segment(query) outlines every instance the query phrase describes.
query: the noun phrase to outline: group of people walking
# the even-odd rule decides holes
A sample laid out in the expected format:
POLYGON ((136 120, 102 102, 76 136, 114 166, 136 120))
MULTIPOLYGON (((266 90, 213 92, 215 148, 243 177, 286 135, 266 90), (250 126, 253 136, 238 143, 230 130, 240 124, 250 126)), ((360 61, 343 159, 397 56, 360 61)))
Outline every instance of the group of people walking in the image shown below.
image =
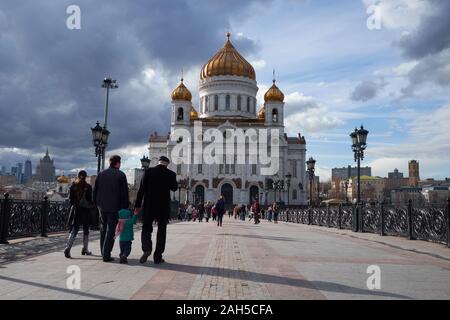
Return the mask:
MULTIPOLYGON (((83 240, 82 255, 92 255, 88 248, 89 240, 89 230, 96 217, 100 217, 100 249, 103 261, 108 262, 114 261, 111 255, 117 236, 119 237, 120 253, 120 263, 128 263, 127 259, 131 252, 134 238, 133 226, 141 215, 142 225, 141 240, 143 253, 139 261, 144 264, 153 252, 152 237, 154 222, 158 225, 156 240, 156 245, 153 255, 153 259, 156 264, 165 262, 162 256, 165 250, 167 227, 170 215, 170 192, 179 189, 175 173, 167 168, 171 161, 165 156, 160 157, 157 166, 146 170, 141 181, 134 206, 130 202, 126 175, 120 170, 121 164, 121 156, 115 155, 109 159, 110 167, 100 172, 96 178, 94 189, 86 182, 87 174, 83 169, 79 172, 76 180, 70 187, 69 198, 71 206, 68 220, 69 230, 69 235, 64 252, 65 258, 71 258, 71 250, 81 227, 83 231, 83 240)), ((222 227, 223 217, 226 213, 225 197, 221 196, 214 204, 210 201, 194 205, 187 203, 179 208, 178 220, 183 220, 203 222, 204 217, 207 223, 211 219, 217 222, 217 227, 222 227)), ((244 204, 235 206, 233 210, 227 211, 230 217, 234 214, 235 219, 240 219, 245 221, 247 216, 256 224, 260 224, 260 218, 267 216, 267 220, 277 223, 278 217, 278 208, 276 202, 264 212, 256 198, 249 207, 244 204)))
POLYGON ((126 175, 120 170, 121 162, 121 156, 115 155, 109 159, 110 167, 99 173, 96 179, 94 189, 86 182, 87 173, 83 170, 79 172, 76 180, 70 188, 69 197, 71 207, 68 220, 69 230, 69 236, 64 252, 65 258, 71 258, 71 250, 79 230, 83 226, 83 242, 82 255, 92 255, 88 248, 90 226, 93 224, 93 218, 100 212, 100 250, 104 262, 115 261, 111 256, 116 237, 120 237, 120 263, 127 263, 127 258, 131 252, 132 242, 134 238, 133 227, 137 220, 137 216, 141 214, 142 224, 141 240, 143 253, 140 259, 140 263, 145 263, 152 252, 152 234, 154 221, 158 224, 156 243, 153 259, 156 264, 165 262, 163 256, 165 249, 167 224, 170 216, 170 191, 176 191, 178 187, 175 173, 167 168, 170 162, 168 158, 163 156, 159 158, 158 166, 147 169, 142 179, 135 203, 133 208, 129 200, 128 185, 126 175))

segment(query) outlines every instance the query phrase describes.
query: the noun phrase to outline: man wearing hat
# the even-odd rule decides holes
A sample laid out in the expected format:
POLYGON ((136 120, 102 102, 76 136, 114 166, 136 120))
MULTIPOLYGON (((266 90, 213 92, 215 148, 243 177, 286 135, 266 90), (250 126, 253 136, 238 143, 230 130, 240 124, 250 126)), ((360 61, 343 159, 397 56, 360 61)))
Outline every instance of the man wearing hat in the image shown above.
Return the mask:
POLYGON ((153 257, 155 264, 164 263, 162 256, 165 249, 167 224, 170 214, 170 191, 175 191, 179 188, 176 179, 176 174, 167 168, 170 162, 166 156, 160 156, 158 165, 152 168, 147 169, 141 181, 135 204, 135 213, 141 211, 142 200, 144 200, 144 206, 142 212, 142 216, 143 226, 141 236, 143 254, 139 263, 145 263, 152 252, 152 242, 151 237, 153 230, 153 222, 157 220, 158 226, 157 237, 156 242, 156 246, 153 257))

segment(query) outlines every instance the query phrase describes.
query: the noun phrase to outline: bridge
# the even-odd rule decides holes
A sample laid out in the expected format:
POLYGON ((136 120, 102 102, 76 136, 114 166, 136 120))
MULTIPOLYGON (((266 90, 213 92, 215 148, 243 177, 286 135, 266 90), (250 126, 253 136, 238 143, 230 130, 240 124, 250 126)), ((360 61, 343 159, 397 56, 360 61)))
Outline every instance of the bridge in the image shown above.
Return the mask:
MULTIPOLYGON (((66 259, 62 253, 67 233, 50 228, 49 221, 56 225, 61 219, 57 213, 65 212, 55 204, 43 202, 38 204, 18 201, 6 205, 3 198, 2 227, 5 226, 5 211, 9 213, 9 232, 24 233, 20 236, 8 235, 8 244, 0 244, 0 299, 112 299, 243 300, 364 299, 450 299, 450 261, 448 208, 378 207, 351 207, 294 209, 281 212, 278 224, 263 219, 256 225, 251 221, 242 221, 226 216, 222 228, 218 228, 214 222, 182 221, 172 220, 168 227, 168 237, 164 264, 156 265, 150 260, 145 264, 140 264, 140 225, 136 226, 135 239, 129 264, 104 263, 100 256, 98 231, 92 231, 90 247, 93 256, 81 256, 81 235, 72 250, 72 259, 66 259), (30 217, 26 224, 36 224, 37 234, 25 234, 24 226, 12 228, 11 221, 18 224, 17 211, 28 212, 27 216, 37 215, 35 223, 30 217), (79 288, 70 285, 74 270, 80 277, 79 288)), ((112 256, 118 257, 117 241, 112 256)))

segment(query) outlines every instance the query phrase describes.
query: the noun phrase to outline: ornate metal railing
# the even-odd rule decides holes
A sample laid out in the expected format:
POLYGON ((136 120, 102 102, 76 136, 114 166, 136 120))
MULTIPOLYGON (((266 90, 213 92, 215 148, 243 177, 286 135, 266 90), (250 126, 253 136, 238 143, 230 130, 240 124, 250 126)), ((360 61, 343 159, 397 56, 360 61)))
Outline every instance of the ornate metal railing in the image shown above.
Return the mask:
POLYGON ((413 207, 411 200, 407 206, 388 206, 383 204, 375 206, 344 205, 313 208, 290 209, 282 210, 279 214, 279 220, 292 223, 306 224, 352 230, 356 232, 361 232, 378 233, 382 235, 402 236, 411 239, 416 239, 444 243, 450 247, 450 198, 446 207, 413 207))

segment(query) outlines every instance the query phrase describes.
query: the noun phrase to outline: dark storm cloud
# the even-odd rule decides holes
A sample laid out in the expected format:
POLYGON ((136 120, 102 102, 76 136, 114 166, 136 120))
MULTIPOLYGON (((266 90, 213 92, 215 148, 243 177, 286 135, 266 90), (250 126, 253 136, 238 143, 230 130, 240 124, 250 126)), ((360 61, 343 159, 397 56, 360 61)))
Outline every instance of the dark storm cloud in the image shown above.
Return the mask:
POLYGON ((356 87, 350 96, 350 99, 354 101, 358 101, 365 102, 372 99, 376 97, 381 90, 386 86, 386 84, 383 79, 381 82, 377 83, 373 81, 364 81, 356 86, 356 87))
POLYGON ((412 69, 408 76, 409 80, 409 85, 401 90, 404 96, 410 96, 425 83, 430 83, 449 88, 450 83, 450 1, 446 0, 428 0, 432 8, 432 12, 422 17, 421 22, 418 28, 410 33, 403 36, 396 44, 402 51, 405 57, 418 60, 418 64, 412 69))
MULTIPOLYGON (((119 148, 131 144, 145 143, 151 131, 167 132, 169 124, 169 97, 161 101, 161 93, 157 83, 148 85, 146 92, 135 90, 129 85, 131 79, 138 79, 145 67, 160 68, 159 77, 164 76, 170 85, 175 86, 181 69, 198 68, 224 44, 226 31, 230 30, 230 18, 243 19, 251 14, 251 7, 268 1, 199 1, 141 1, 55 1, 51 0, 29 1, 19 0, 15 1, 1 1, 0 10, 0 148, 20 148, 31 154, 44 151, 49 146, 58 162, 74 167, 87 165, 92 156, 86 153, 91 151, 89 128, 95 125, 96 120, 103 120, 104 106, 104 93, 99 85, 104 75, 111 75, 119 81, 121 87, 111 95, 110 128, 112 132, 110 148, 119 148), (81 7, 81 30, 67 30, 66 25, 66 8, 73 3, 81 7)), ((232 40, 242 53, 247 55, 257 52, 257 44, 249 38, 237 37, 232 40)), ((0 164, 18 162, 12 158, 13 152, 0 152, 0 164)))

